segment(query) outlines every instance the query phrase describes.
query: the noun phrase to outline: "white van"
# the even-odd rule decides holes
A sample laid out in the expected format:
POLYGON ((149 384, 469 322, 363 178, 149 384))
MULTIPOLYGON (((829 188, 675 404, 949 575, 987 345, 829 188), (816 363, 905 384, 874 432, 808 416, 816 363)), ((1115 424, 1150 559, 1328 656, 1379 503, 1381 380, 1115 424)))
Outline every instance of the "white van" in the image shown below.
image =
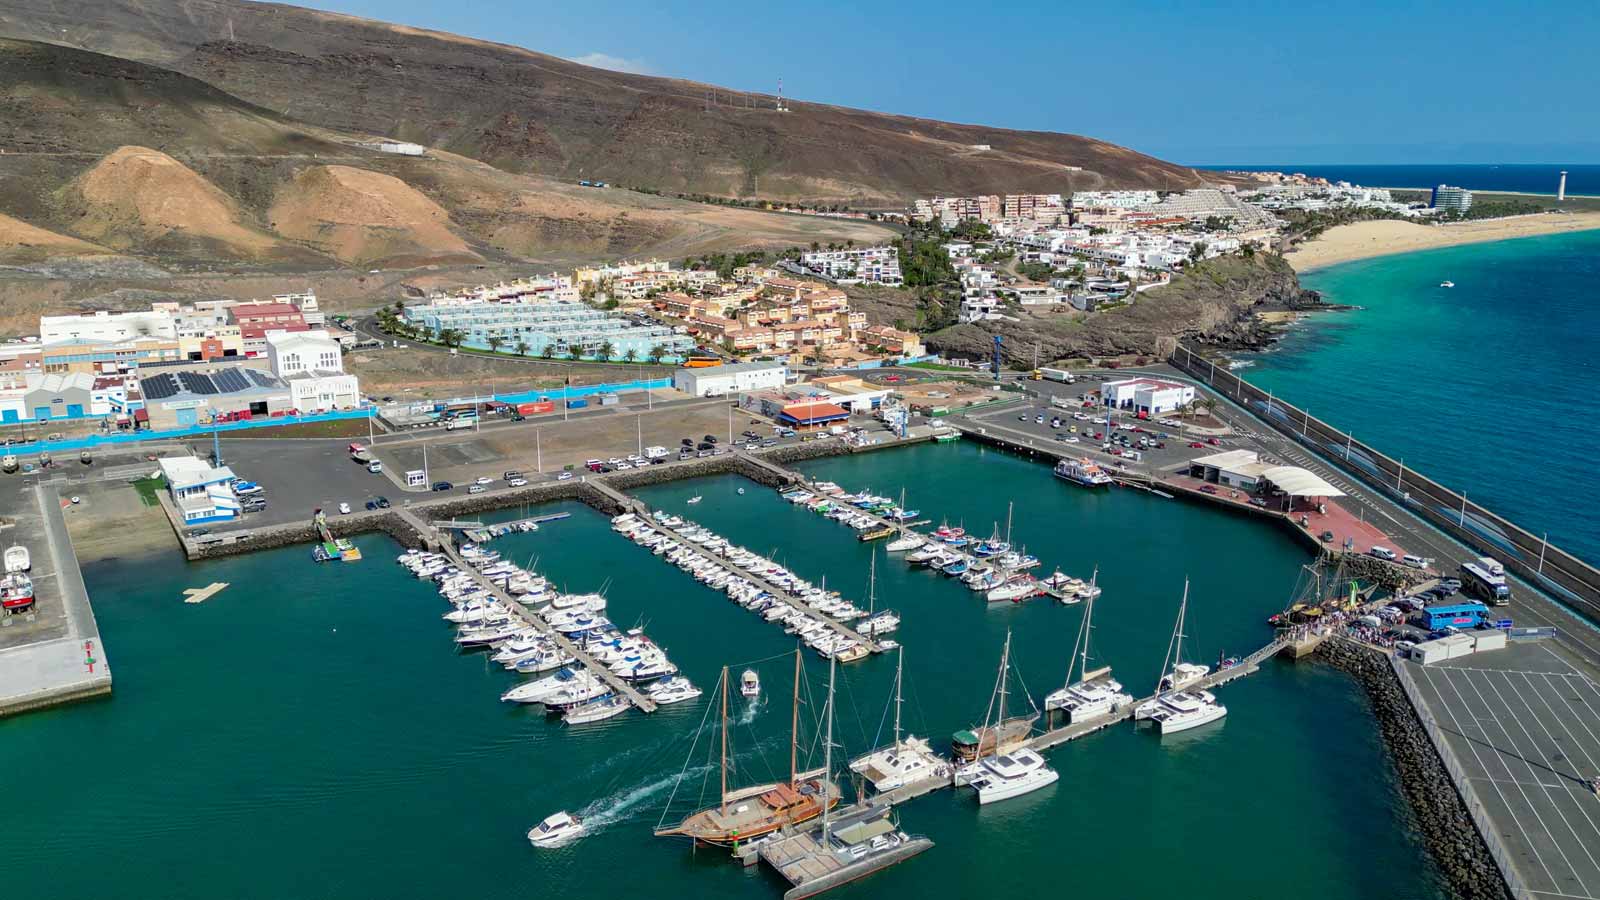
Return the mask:
POLYGON ((1369 551, 1370 555, 1383 560, 1392 561, 1396 560, 1396 555, 1394 551, 1388 548, 1380 546, 1372 546, 1369 551))
POLYGON ((1401 558, 1402 565, 1418 569, 1424 569, 1428 566, 1428 561, 1420 557, 1412 555, 1406 555, 1401 558))

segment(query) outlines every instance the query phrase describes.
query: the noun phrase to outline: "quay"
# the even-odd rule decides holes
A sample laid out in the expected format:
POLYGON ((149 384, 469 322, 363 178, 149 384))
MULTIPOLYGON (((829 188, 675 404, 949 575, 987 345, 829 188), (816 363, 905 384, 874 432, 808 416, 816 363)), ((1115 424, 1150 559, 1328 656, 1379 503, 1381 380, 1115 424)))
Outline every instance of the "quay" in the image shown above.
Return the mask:
POLYGON ((112 673, 62 512, 63 502, 53 485, 17 485, 12 526, 0 534, 5 544, 20 544, 31 549, 35 602, 33 610, 0 618, 0 717, 111 693, 112 673))
MULTIPOLYGON (((805 604, 798 604, 796 609, 840 635, 855 641, 868 648, 873 653, 882 653, 884 649, 879 642, 861 634, 847 625, 805 604)), ((769 581, 764 577, 735 564, 724 556, 718 555, 717 564, 776 596, 791 597, 789 591, 769 581)), ((663 525, 649 511, 645 510, 642 502, 616 491, 617 496, 631 500, 633 512, 651 527, 667 535, 684 546, 691 547, 696 546, 676 530, 663 525)))
POLYGON ((632 684, 614 673, 572 641, 554 629, 535 611, 482 575, 477 568, 466 561, 449 542, 442 542, 442 551, 450 561, 498 600, 510 611, 529 626, 552 639, 562 651, 572 656, 589 671, 599 676, 614 693, 625 697, 644 713, 655 712, 657 704, 634 688, 632 684))

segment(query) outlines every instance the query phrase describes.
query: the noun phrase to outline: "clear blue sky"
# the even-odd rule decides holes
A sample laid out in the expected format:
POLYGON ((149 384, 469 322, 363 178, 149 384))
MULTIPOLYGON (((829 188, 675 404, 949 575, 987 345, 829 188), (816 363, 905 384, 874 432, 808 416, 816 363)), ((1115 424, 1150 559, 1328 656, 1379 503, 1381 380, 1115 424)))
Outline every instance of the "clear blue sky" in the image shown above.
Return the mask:
POLYGON ((693 3, 636 2, 554 3, 533 0, 301 0, 305 5, 504 42, 608 67, 693 79, 739 89, 772 91, 781 76, 787 93, 800 99, 957 121, 1091 135, 1182 163, 1600 163, 1600 9, 1595 0, 1278 3, 1273 2, 959 3, 940 0, 895 4, 812 0, 785 6, 705 0, 693 3))

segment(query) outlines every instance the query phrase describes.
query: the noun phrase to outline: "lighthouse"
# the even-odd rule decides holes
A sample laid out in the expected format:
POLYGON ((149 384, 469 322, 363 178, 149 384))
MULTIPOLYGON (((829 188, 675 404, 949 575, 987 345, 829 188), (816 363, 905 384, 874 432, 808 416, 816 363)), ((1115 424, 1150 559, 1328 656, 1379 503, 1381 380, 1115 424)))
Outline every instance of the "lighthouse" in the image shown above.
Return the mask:
POLYGON ((1567 177, 1568 172, 1564 170, 1559 173, 1558 189, 1556 198, 1558 202, 1563 202, 1565 198, 1565 194, 1567 177))

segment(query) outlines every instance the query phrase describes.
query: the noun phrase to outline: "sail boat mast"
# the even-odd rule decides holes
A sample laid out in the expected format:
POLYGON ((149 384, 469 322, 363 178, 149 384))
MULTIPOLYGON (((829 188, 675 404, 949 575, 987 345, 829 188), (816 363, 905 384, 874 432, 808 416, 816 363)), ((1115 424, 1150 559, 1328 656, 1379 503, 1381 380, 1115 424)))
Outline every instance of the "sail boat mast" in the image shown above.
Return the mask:
POLYGON ((726 769, 727 759, 728 717, 727 713, 728 697, 728 684, 729 670, 725 665, 722 672, 721 723, 721 756, 719 765, 721 782, 720 788, 719 803, 722 812, 726 814, 727 806, 727 773, 726 769))
POLYGON ((791 745, 791 770, 790 785, 793 786, 797 781, 798 711, 798 692, 801 675, 802 662, 798 646, 795 651, 794 696, 792 710, 791 745))
POLYGON ((829 656, 829 676, 827 702, 827 719, 826 736, 824 744, 824 766, 822 806, 822 845, 826 847, 829 831, 829 797, 827 796, 828 786, 831 780, 831 753, 833 742, 834 698, 836 661, 836 656, 829 656))
POLYGON ((902 692, 903 670, 903 645, 897 650, 897 665, 894 721, 894 745, 898 748, 900 744, 901 726, 901 709, 903 702, 902 692))
MULTIPOLYGON (((1007 690, 1007 674, 1009 659, 1009 646, 1012 633, 1008 630, 1002 654, 998 678, 998 716, 995 724, 997 728, 1005 719, 1005 701, 1007 690)), ((998 735, 996 735, 996 745, 998 749, 998 735)))

